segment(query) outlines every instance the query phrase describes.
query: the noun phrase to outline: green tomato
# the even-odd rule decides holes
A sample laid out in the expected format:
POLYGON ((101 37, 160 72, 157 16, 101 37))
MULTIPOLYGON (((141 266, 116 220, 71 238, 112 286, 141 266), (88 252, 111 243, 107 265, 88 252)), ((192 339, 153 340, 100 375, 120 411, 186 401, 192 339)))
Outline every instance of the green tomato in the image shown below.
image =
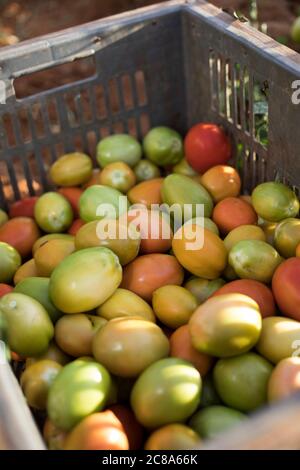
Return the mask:
POLYGON ((195 277, 190 278, 184 286, 187 289, 196 297, 199 305, 205 302, 209 297, 220 288, 225 285, 225 281, 221 278, 213 280, 209 280, 195 277))
POLYGON ((87 155, 79 152, 73 152, 62 156, 51 166, 50 171, 50 176, 53 182, 58 186, 68 187, 77 186, 85 183, 91 178, 92 174, 93 166, 91 158, 87 155))
POLYGON ((246 412, 251 412, 263 405, 267 400, 267 392, 268 382, 273 369, 272 365, 264 358, 252 352, 231 358, 222 359, 217 362, 213 372, 214 382, 218 393, 223 402, 230 407, 246 412))
POLYGON ((80 421, 91 414, 102 410, 106 404, 111 388, 111 379, 107 370, 101 365, 89 359, 78 359, 63 367, 50 388, 48 396, 47 410, 49 418, 55 425, 64 430, 70 430, 80 421))
POLYGON ((8 342, 11 349, 22 356, 27 356, 32 357, 41 355, 47 350, 49 343, 54 334, 54 329, 51 321, 44 307, 36 300, 24 294, 14 292, 4 296, 0 301, 0 311, 4 316, 7 323, 8 335, 8 342))
POLYGON ((97 160, 100 167, 104 167, 111 163, 118 162, 122 162, 127 163, 130 167, 134 167, 138 163, 141 158, 142 154, 142 148, 139 142, 133 137, 129 135, 125 134, 117 134, 106 137, 99 142, 97 146, 96 155, 97 160))
POLYGON ((117 190, 108 186, 100 185, 93 185, 85 190, 81 196, 79 202, 79 206, 80 218, 86 222, 90 222, 94 220, 100 220, 104 218, 115 219, 127 212, 129 205, 127 197, 117 190))
POLYGON ((189 424, 202 438, 207 439, 215 438, 218 435, 247 419, 246 415, 234 409, 228 407, 222 406, 211 406, 199 411, 193 416, 189 422, 189 424))
POLYGON ((158 178, 161 176, 160 169, 153 163, 149 160, 145 159, 143 159, 139 161, 139 163, 134 167, 134 171, 136 176, 137 183, 148 180, 158 178))
POLYGON ((293 218, 289 218, 280 222, 276 227, 274 237, 274 245, 276 249, 280 254, 282 256, 286 258, 295 257, 296 255, 296 249, 300 242, 300 220, 293 218))
POLYGON ((5 224, 8 220, 8 216, 7 214, 4 210, 0 209, 0 227, 5 224))
POLYGON ((156 428, 171 423, 178 423, 183 422, 194 413, 198 406, 200 401, 201 385, 201 378, 199 372, 188 362, 180 359, 172 358, 167 358, 158 361, 147 368, 139 377, 135 383, 131 393, 131 406, 139 422, 147 428, 156 428))
POLYGON ((191 177, 193 176, 197 176, 198 174, 189 164, 185 158, 182 159, 182 160, 173 167, 172 172, 175 173, 180 174, 191 177))
POLYGON ((152 129, 148 132, 143 141, 143 146, 145 155, 149 160, 162 167, 177 164, 183 157, 183 147, 182 136, 174 130, 170 128, 161 126, 152 129))
POLYGON ((35 204, 34 213, 35 219, 40 228, 45 232, 50 233, 57 233, 67 231, 73 220, 73 211, 71 206, 67 199, 58 193, 53 192, 49 192, 42 195, 35 204))
POLYGON ((52 321, 54 323, 62 316, 62 312, 57 309, 51 300, 49 294, 49 289, 50 279, 41 277, 28 277, 19 282, 14 289, 14 292, 21 293, 33 298, 39 302, 44 307, 52 321))
POLYGON ((22 260, 20 255, 15 248, 8 244, 4 242, 0 242, 0 283, 7 283, 11 282, 17 269, 21 266, 22 260))
POLYGON ((260 217, 265 220, 271 222, 279 222, 284 219, 297 216, 299 212, 299 201, 295 193, 287 186, 281 183, 273 182, 266 182, 257 186, 252 193, 252 203, 255 210, 260 217))
POLYGON ((251 279, 265 283, 269 283, 272 279, 274 272, 283 260, 277 251, 272 246, 265 242, 258 240, 239 241, 229 252, 229 265, 233 268, 235 273, 242 279, 251 279))

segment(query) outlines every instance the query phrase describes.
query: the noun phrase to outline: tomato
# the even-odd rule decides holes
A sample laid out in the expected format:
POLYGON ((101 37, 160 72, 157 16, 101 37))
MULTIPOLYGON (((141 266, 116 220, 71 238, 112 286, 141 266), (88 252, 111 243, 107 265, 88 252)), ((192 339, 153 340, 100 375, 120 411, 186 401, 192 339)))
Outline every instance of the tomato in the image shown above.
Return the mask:
POLYGON ((191 177, 198 176, 198 173, 194 171, 185 158, 184 158, 178 162, 172 169, 173 174, 174 173, 183 175, 191 177))
POLYGON ((53 325, 44 307, 36 300, 24 294, 12 292, 1 298, 0 303, 0 309, 7 323, 8 331, 8 344, 13 351, 23 356, 38 356, 45 352, 54 333, 53 325))
POLYGON ((185 283, 184 287, 190 291, 197 299, 198 305, 202 304, 204 302, 216 291, 222 287, 226 282, 222 279, 217 279, 210 281, 206 279, 196 278, 198 277, 193 277, 185 283))
POLYGON ((147 301, 151 301, 153 292, 160 287, 170 284, 181 285, 183 280, 184 273, 182 268, 174 256, 163 254, 149 254, 137 258, 125 267, 123 273, 123 279, 121 287, 132 291, 147 301))
POLYGON ((178 218, 185 221, 194 217, 197 217, 199 209, 197 206, 202 204, 205 217, 210 217, 213 209, 213 202, 211 196, 203 186, 186 176, 178 174, 171 174, 165 178, 161 190, 163 202, 169 206, 176 204, 180 206, 182 214, 178 218))
POLYGON ((99 179, 101 172, 101 170, 99 169, 93 169, 92 174, 90 178, 86 183, 82 185, 82 189, 86 189, 91 186, 95 185, 99 185, 100 184, 99 179))
POLYGON ((275 364, 284 359, 293 355, 297 351, 299 338, 300 338, 300 322, 283 317, 269 317, 264 319, 263 318, 261 335, 256 347, 259 353, 271 362, 275 364))
POLYGON ((129 450, 129 442, 122 425, 118 419, 112 411, 108 410, 99 413, 95 413, 90 416, 85 417, 79 424, 73 428, 65 440, 64 447, 65 450, 129 450))
POLYGON ((162 204, 161 190, 164 180, 163 178, 157 178, 145 181, 144 181, 131 188, 127 195, 129 200, 133 204, 142 204, 151 209, 151 204, 158 204, 158 205, 162 204))
POLYGON ((139 316, 146 320, 150 321, 155 323, 155 316, 153 311, 149 304, 140 297, 133 292, 129 290, 118 288, 110 298, 99 307, 98 306, 97 313, 98 315, 108 320, 111 320, 115 318, 126 317, 139 316))
POLYGON ((134 168, 134 171, 136 176, 136 180, 138 183, 144 181, 145 181, 152 179, 161 177, 160 170, 154 163, 149 160, 145 159, 141 159, 134 168))
POLYGON ((216 406, 211 406, 199 411, 193 416, 189 422, 189 425, 204 439, 210 439, 214 438, 237 425, 246 419, 248 419, 246 415, 234 409, 227 407, 218 405, 216 406))
POLYGON ((36 241, 40 236, 40 232, 35 222, 31 218, 27 217, 17 217, 10 220, 3 225, 0 229, 0 241, 8 243, 16 249, 22 257, 27 257, 31 252, 33 246, 36 241))
POLYGON ((136 183, 136 178, 135 174, 128 164, 122 162, 115 162, 107 165, 101 172, 99 177, 99 181, 101 185, 106 185, 115 188, 123 193, 127 193, 136 183))
POLYGON ((75 251, 75 245, 73 240, 54 239, 49 241, 45 244, 40 247, 34 254, 34 260, 37 271, 39 276, 44 277, 50 277, 55 268, 68 256, 75 251))
POLYGON ((121 192, 111 187, 100 185, 93 185, 85 190, 80 198, 79 205, 80 218, 86 222, 90 222, 94 220, 100 220, 104 218, 115 219, 122 215, 128 208, 128 199, 121 192))
POLYGON ((229 197, 219 202, 215 207, 213 211, 212 218, 219 228, 221 232, 225 235, 234 229, 240 226, 245 225, 255 225, 257 222, 257 215, 251 205, 239 198, 229 197))
POLYGON ((4 242, 0 242, 0 282, 8 283, 11 282, 16 272, 21 265, 21 258, 17 250, 10 245, 4 242))
POLYGON ((23 372, 20 379, 20 383, 29 406, 36 409, 42 410, 46 409, 48 394, 51 385, 62 368, 62 366, 56 362, 48 359, 44 359, 33 364, 23 372))
POLYGON ((191 273, 204 279, 213 280, 219 278, 221 273, 225 269, 227 261, 227 251, 223 242, 218 236, 209 230, 204 229, 196 224, 186 224, 175 233, 172 244, 173 251, 180 264, 191 273))
POLYGON ((231 156, 231 146, 229 138, 226 135, 222 128, 216 125, 209 123, 199 123, 192 127, 186 135, 184 143, 185 155, 188 162, 197 172, 202 173, 206 172, 207 170, 216 165, 226 164, 231 156))
POLYGON ((282 259, 278 252, 270 245, 265 242, 258 240, 250 240, 246 241, 240 241, 232 248, 229 254, 229 263, 239 277, 243 279, 253 279, 265 283, 269 283, 272 279, 274 273, 282 261, 282 259))
POLYGON ((252 352, 247 353, 239 356, 219 360, 214 369, 214 380, 218 394, 226 405, 240 411, 249 412, 255 410, 267 402, 267 394, 268 382, 272 372, 273 367, 266 359, 252 352))
POLYGON ((125 134, 116 134, 104 138, 98 143, 97 148, 97 154, 96 156, 99 166, 103 168, 107 166, 108 164, 116 162, 123 162, 132 167, 133 167, 138 163, 141 158, 142 154, 142 148, 139 142, 133 137, 129 135, 125 134))
POLYGON ((184 325, 175 330, 170 337, 170 356, 178 358, 183 359, 193 364, 194 367, 198 370, 202 377, 204 377, 212 367, 214 361, 213 358, 205 354, 198 352, 193 346, 191 342, 191 338, 188 325, 184 325))
POLYGON ((68 234, 75 236, 82 226, 86 224, 85 223, 83 220, 79 219, 75 219, 71 225, 68 230, 68 234))
POLYGON ((232 293, 237 293, 245 295, 251 298, 258 304, 262 317, 274 316, 276 312, 274 297, 272 293, 271 289, 264 284, 260 282, 253 280, 246 280, 242 279, 233 281, 222 286, 212 294, 212 297, 232 293))
POLYGON ((37 250, 44 244, 51 240, 56 239, 60 239, 72 241, 73 240, 74 242, 74 236, 70 235, 71 234, 59 233, 53 233, 42 236, 38 239, 33 246, 32 252, 33 254, 34 255, 37 250))
POLYGON ((42 355, 34 357, 30 357, 26 359, 26 368, 29 367, 39 361, 46 359, 48 359, 62 365, 63 366, 69 362, 71 361, 70 357, 63 352, 56 344, 52 339, 49 344, 47 349, 42 355))
POLYGON ((130 408, 124 405, 116 404, 118 405, 113 405, 108 408, 117 418, 120 422, 129 442, 130 450, 137 450, 141 448, 143 440, 143 436, 144 432, 142 426, 139 424, 130 408))
POLYGON ((14 289, 13 287, 9 285, 4 283, 0 283, 0 298, 9 293, 13 291, 14 289))
POLYGON ((165 450, 187 450, 196 448, 200 441, 199 435, 189 427, 185 425, 181 424, 170 424, 160 428, 152 433, 149 437, 145 444, 145 449, 153 451, 154 450, 158 451, 165 450))
POLYGON ((43 436, 45 440, 47 446, 49 450, 63 450, 64 443, 67 435, 67 433, 60 429, 52 423, 49 419, 47 417, 43 428, 43 436))
POLYGON ((111 379, 107 370, 101 365, 90 359, 78 359, 63 367, 63 368, 50 388, 48 396, 47 410, 48 416, 53 423, 60 428, 67 431, 73 428, 77 423, 93 413, 100 411, 104 408, 110 391, 111 383, 111 379))
POLYGON ((55 326, 55 341, 62 351, 74 357, 88 356, 92 356, 92 341, 94 336, 98 329, 102 328, 107 322, 105 319, 99 317, 99 316, 83 314, 75 314, 71 315, 64 315, 58 320, 55 326))
POLYGON ((263 230, 259 227, 255 225, 242 225, 237 227, 228 233, 224 240, 225 247, 229 252, 238 242, 242 241, 253 240, 257 240, 266 241, 266 236, 263 230))
POLYGON ((34 218, 34 208, 36 203, 39 198, 34 196, 30 197, 28 197, 21 200, 15 202, 10 205, 9 210, 9 216, 10 218, 19 217, 29 217, 34 218))
POLYGON ((167 424, 183 422, 193 414, 199 405, 201 389, 201 378, 199 373, 189 362, 175 358, 167 358, 156 362, 150 366, 139 376, 134 385, 131 394, 131 405, 137 419, 141 424, 147 428, 156 428, 167 424))
POLYGON ((214 202, 218 202, 226 198, 231 197, 236 197, 239 195, 241 187, 241 180, 239 175, 237 171, 232 167, 224 165, 217 165, 207 170, 201 178, 201 183, 209 192, 212 195, 214 202))
POLYGON ((300 357, 289 357, 279 362, 274 369, 270 378, 268 386, 268 398, 271 402, 285 399, 300 391, 300 357))
POLYGON ((287 316, 296 320, 300 321, 300 258, 291 258, 282 263, 275 272, 272 282, 272 288, 275 299, 282 313, 287 316))
POLYGON ((68 187, 77 186, 85 183, 91 178, 92 174, 92 169, 93 167, 91 158, 87 155, 79 152, 73 152, 62 156, 55 162, 53 164, 50 169, 50 176, 52 180, 57 186, 61 186, 68 187))
POLYGON ((92 221, 84 225, 77 233, 75 239, 75 245, 77 250, 93 247, 106 247, 112 250, 118 257, 121 264, 124 266, 136 258, 139 252, 141 240, 140 239, 140 235, 135 226, 122 223, 124 222, 122 217, 117 220, 92 221))
POLYGON ((30 260, 21 265, 15 273, 13 280, 15 285, 18 285, 20 282, 29 277, 37 277, 38 273, 36 265, 34 259, 30 259, 30 260))
POLYGON ((153 363, 169 355, 169 342, 159 326, 140 317, 131 317, 129 318, 117 318, 110 321, 100 329, 96 333, 93 339, 93 354, 97 361, 105 366, 112 374, 123 377, 136 377, 144 370, 153 363))
POLYGON ((288 258, 295 256, 297 247, 300 242, 300 219, 290 218, 289 219, 285 219, 277 225, 274 235, 274 245, 277 250, 283 257, 288 258))
POLYGON ((160 166, 176 165, 183 157, 183 145, 181 136, 174 129, 162 126, 153 128, 147 133, 143 141, 143 147, 145 156, 151 161, 160 166))
POLYGON ((34 213, 36 222, 42 230, 48 233, 57 233, 66 231, 70 226, 73 220, 73 212, 72 208, 70 204, 66 198, 60 194, 53 192, 49 192, 42 195, 39 199, 36 204, 34 213))
POLYGON ((74 217, 77 218, 79 217, 79 200, 83 192, 83 189, 76 187, 65 187, 58 189, 58 193, 65 197, 68 201, 73 209, 74 217))
POLYGON ((156 316, 162 323, 170 328, 175 329, 187 323, 197 307, 197 300, 193 294, 183 287, 175 285, 166 285, 154 291, 152 299, 152 305, 156 316))
POLYGON ((5 224, 8 220, 8 216, 7 214, 4 210, 0 209, 0 227, 5 224))
POLYGON ((130 224, 137 228, 141 235, 141 240, 140 251, 145 254, 165 252, 171 249, 173 233, 169 223, 162 213, 156 210, 139 209, 135 210, 133 207, 125 216, 130 224))
POLYGON ((204 377, 202 386, 201 399, 200 408, 204 408, 209 407, 216 405, 221 405, 221 401, 214 386, 213 377, 211 373, 209 373, 204 377))
POLYGON ((218 357, 228 357, 242 354, 250 350, 257 342, 261 332, 262 324, 262 320, 257 303, 251 298, 241 294, 225 294, 217 297, 212 297, 199 307, 192 316, 189 322, 189 328, 192 345, 197 351, 218 357))
POLYGON ((111 250, 103 247, 97 248, 89 248, 81 250, 70 255, 66 258, 56 267, 51 276, 49 290, 51 299, 56 307, 64 313, 79 313, 88 311, 94 309, 106 301, 114 292, 120 284, 122 277, 122 271, 121 266, 117 257, 111 250))
POLYGON ((284 219, 297 216, 299 211, 299 200, 293 191, 287 186, 281 183, 275 182, 267 182, 259 185, 252 191, 252 202, 255 210, 260 217, 265 220, 271 222, 279 222, 284 219))
POLYGON ((38 301, 45 309, 54 324, 59 318, 60 318, 62 314, 55 306, 51 300, 49 296, 49 287, 50 279, 43 277, 27 277, 21 280, 15 287, 14 292, 27 295, 38 301))

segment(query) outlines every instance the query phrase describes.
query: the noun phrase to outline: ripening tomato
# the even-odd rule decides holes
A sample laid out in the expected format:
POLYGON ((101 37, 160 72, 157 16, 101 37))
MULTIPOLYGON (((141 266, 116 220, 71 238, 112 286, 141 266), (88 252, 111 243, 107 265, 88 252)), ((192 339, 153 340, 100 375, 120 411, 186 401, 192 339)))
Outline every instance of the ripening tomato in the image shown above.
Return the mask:
POLYGON ((282 313, 287 316, 300 322, 300 258, 290 258, 282 263, 275 272, 272 282, 272 288, 275 299, 282 313))
POLYGON ((228 197, 219 202, 215 207, 213 211, 212 219, 218 226, 222 234, 226 234, 238 227, 242 225, 255 225, 257 222, 257 215, 254 210, 252 206, 243 200, 239 198, 232 197, 228 197))
POLYGON ((28 217, 17 217, 10 220, 3 225, 0 229, 0 241, 8 243, 16 249, 22 257, 27 257, 31 253, 33 245, 40 236, 40 232, 38 227, 34 220, 28 217))
POLYGON ((201 178, 201 183, 209 192, 212 196, 215 202, 218 202, 227 197, 236 197, 239 195, 241 187, 241 180, 239 175, 236 169, 230 166, 224 165, 217 165, 207 171, 201 178))
POLYGON ((78 217, 79 215, 79 200, 83 192, 83 189, 76 187, 68 187, 64 188, 65 187, 58 189, 58 193, 59 193, 65 197, 69 202, 72 208, 74 213, 74 217, 78 217))
POLYGON ((185 155, 188 162, 192 167, 195 170, 200 173, 204 173, 210 168, 216 165, 226 164, 230 158, 231 154, 231 144, 229 139, 222 128, 214 124, 208 123, 199 123, 190 129, 185 139, 184 143, 185 155))
POLYGON ((14 289, 13 287, 9 285, 4 283, 0 283, 0 298, 9 293, 13 291, 14 289))
POLYGON ((32 197, 28 197, 21 200, 15 202, 10 206, 9 211, 9 216, 10 218, 19 217, 29 217, 34 218, 34 208, 36 203, 38 199, 38 197, 34 196, 32 197))
POLYGON ((79 230, 85 223, 83 220, 79 219, 75 219, 72 224, 68 230, 68 233, 71 235, 75 236, 79 230))

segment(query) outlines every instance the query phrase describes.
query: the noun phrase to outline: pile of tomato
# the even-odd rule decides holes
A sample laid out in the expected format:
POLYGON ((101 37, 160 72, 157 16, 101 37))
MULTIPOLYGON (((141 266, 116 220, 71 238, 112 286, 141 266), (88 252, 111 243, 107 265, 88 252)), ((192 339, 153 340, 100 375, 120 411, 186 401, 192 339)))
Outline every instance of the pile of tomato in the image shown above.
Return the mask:
POLYGON ((276 181, 259 184, 250 195, 242 195, 240 175, 229 163, 232 152, 230 141, 223 130, 216 125, 202 123, 193 127, 184 139, 174 130, 167 127, 157 127, 150 130, 141 144, 131 135, 113 135, 102 139, 97 146, 97 169, 93 169, 92 157, 79 152, 63 155, 51 166, 48 176, 56 190, 13 203, 8 212, 0 211, 0 314, 13 360, 23 364, 20 383, 29 406, 44 417, 43 435, 49 449, 140 449, 159 450, 192 448, 247 419, 252 412, 271 403, 285 398, 300 390, 300 229, 298 196, 287 186, 276 181), (162 204, 185 209, 185 217, 176 228, 174 219, 166 217, 162 204), (106 224, 115 230, 115 236, 104 237, 98 229, 106 224), (203 244, 194 250, 189 245, 203 234, 203 244), (204 218, 198 217, 198 205, 203 208, 204 218))

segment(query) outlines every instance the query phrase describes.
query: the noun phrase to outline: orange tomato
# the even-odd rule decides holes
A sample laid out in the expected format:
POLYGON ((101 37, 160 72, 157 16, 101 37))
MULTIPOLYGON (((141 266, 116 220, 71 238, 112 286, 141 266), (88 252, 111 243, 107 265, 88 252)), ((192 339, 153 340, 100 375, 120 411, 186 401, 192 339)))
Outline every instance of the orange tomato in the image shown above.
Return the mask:
POLYGON ((79 230, 85 223, 83 220, 79 219, 75 219, 72 224, 68 230, 68 233, 75 236, 79 230))
POLYGON ((276 270, 272 280, 272 288, 275 299, 282 313, 287 316, 295 320, 300 321, 300 258, 290 258, 282 263, 276 270))
POLYGON ((58 190, 58 194, 59 193, 65 197, 69 202, 72 208, 74 213, 74 217, 79 217, 79 200, 83 192, 84 191, 80 188, 76 187, 63 187, 58 190))
POLYGON ((136 211, 133 209, 128 212, 127 216, 129 222, 136 226, 141 235, 141 239, 140 252, 145 254, 154 253, 162 253, 171 249, 173 233, 169 223, 164 219, 163 214, 158 211, 144 209, 136 211))
POLYGON ((124 431, 128 439, 129 443, 130 450, 137 450, 141 448, 143 441, 143 436, 144 432, 142 427, 136 419, 134 414, 129 407, 120 404, 116 404, 109 407, 108 409, 114 414, 121 424, 124 431))
POLYGON ((147 301, 151 301, 153 292, 160 287, 170 284, 181 285, 183 281, 184 273, 182 268, 174 256, 163 254, 148 254, 137 258, 125 267, 123 271, 123 278, 121 287, 132 291, 147 301))
POLYGON ((0 298, 9 293, 13 291, 14 289, 13 287, 9 285, 4 283, 0 283, 0 298))
POLYGON ((25 198, 19 201, 17 201, 12 204, 11 205, 9 209, 9 216, 10 218, 19 217, 29 217, 34 218, 34 208, 36 203, 38 199, 39 198, 34 196, 32 197, 25 198))
POLYGON ((225 234, 242 225, 253 225, 257 224, 258 217, 252 206, 245 201, 239 198, 229 197, 219 202, 215 207, 213 211, 212 219, 218 226, 221 232, 225 234))
POLYGON ((276 365, 273 371, 269 380, 268 387, 268 401, 276 401, 285 399, 298 392, 300 392, 300 357, 290 357, 282 360, 276 365))
POLYGON ((209 192, 212 196, 214 201, 218 202, 228 197, 235 197, 239 195, 241 187, 241 180, 239 175, 237 171, 233 167, 224 165, 218 165, 211 168, 207 171, 204 174, 201 178, 201 183, 209 192))
POLYGON ((170 356, 183 359, 188 361, 193 364, 196 369, 198 370, 202 377, 206 375, 212 367, 214 363, 214 358, 206 354, 198 352, 193 346, 192 344, 188 325, 183 325, 173 332, 173 333, 170 337, 170 356))
POLYGON ((122 425, 116 415, 112 411, 108 410, 103 412, 93 414, 85 418, 71 430, 66 439, 64 445, 64 450, 129 450, 129 443, 122 425))
POLYGON ((128 198, 132 204, 143 204, 149 207, 153 204, 162 204, 161 190, 164 179, 162 178, 156 178, 150 180, 144 181, 138 184, 132 188, 130 190, 127 194, 128 198))
POLYGON ((33 246, 35 242, 40 236, 40 231, 37 225, 34 220, 28 217, 17 217, 7 221, 4 225, 0 227, 0 241, 8 243, 12 246, 19 252, 22 257, 27 257, 31 252, 33 246))
POLYGON ((213 293, 212 297, 232 293, 237 293, 246 295, 254 300, 258 305, 260 309, 260 312, 263 318, 265 317, 274 316, 276 313, 276 308, 274 299, 272 291, 264 284, 258 281, 254 280, 241 279, 233 281, 223 286, 215 292, 213 293))

